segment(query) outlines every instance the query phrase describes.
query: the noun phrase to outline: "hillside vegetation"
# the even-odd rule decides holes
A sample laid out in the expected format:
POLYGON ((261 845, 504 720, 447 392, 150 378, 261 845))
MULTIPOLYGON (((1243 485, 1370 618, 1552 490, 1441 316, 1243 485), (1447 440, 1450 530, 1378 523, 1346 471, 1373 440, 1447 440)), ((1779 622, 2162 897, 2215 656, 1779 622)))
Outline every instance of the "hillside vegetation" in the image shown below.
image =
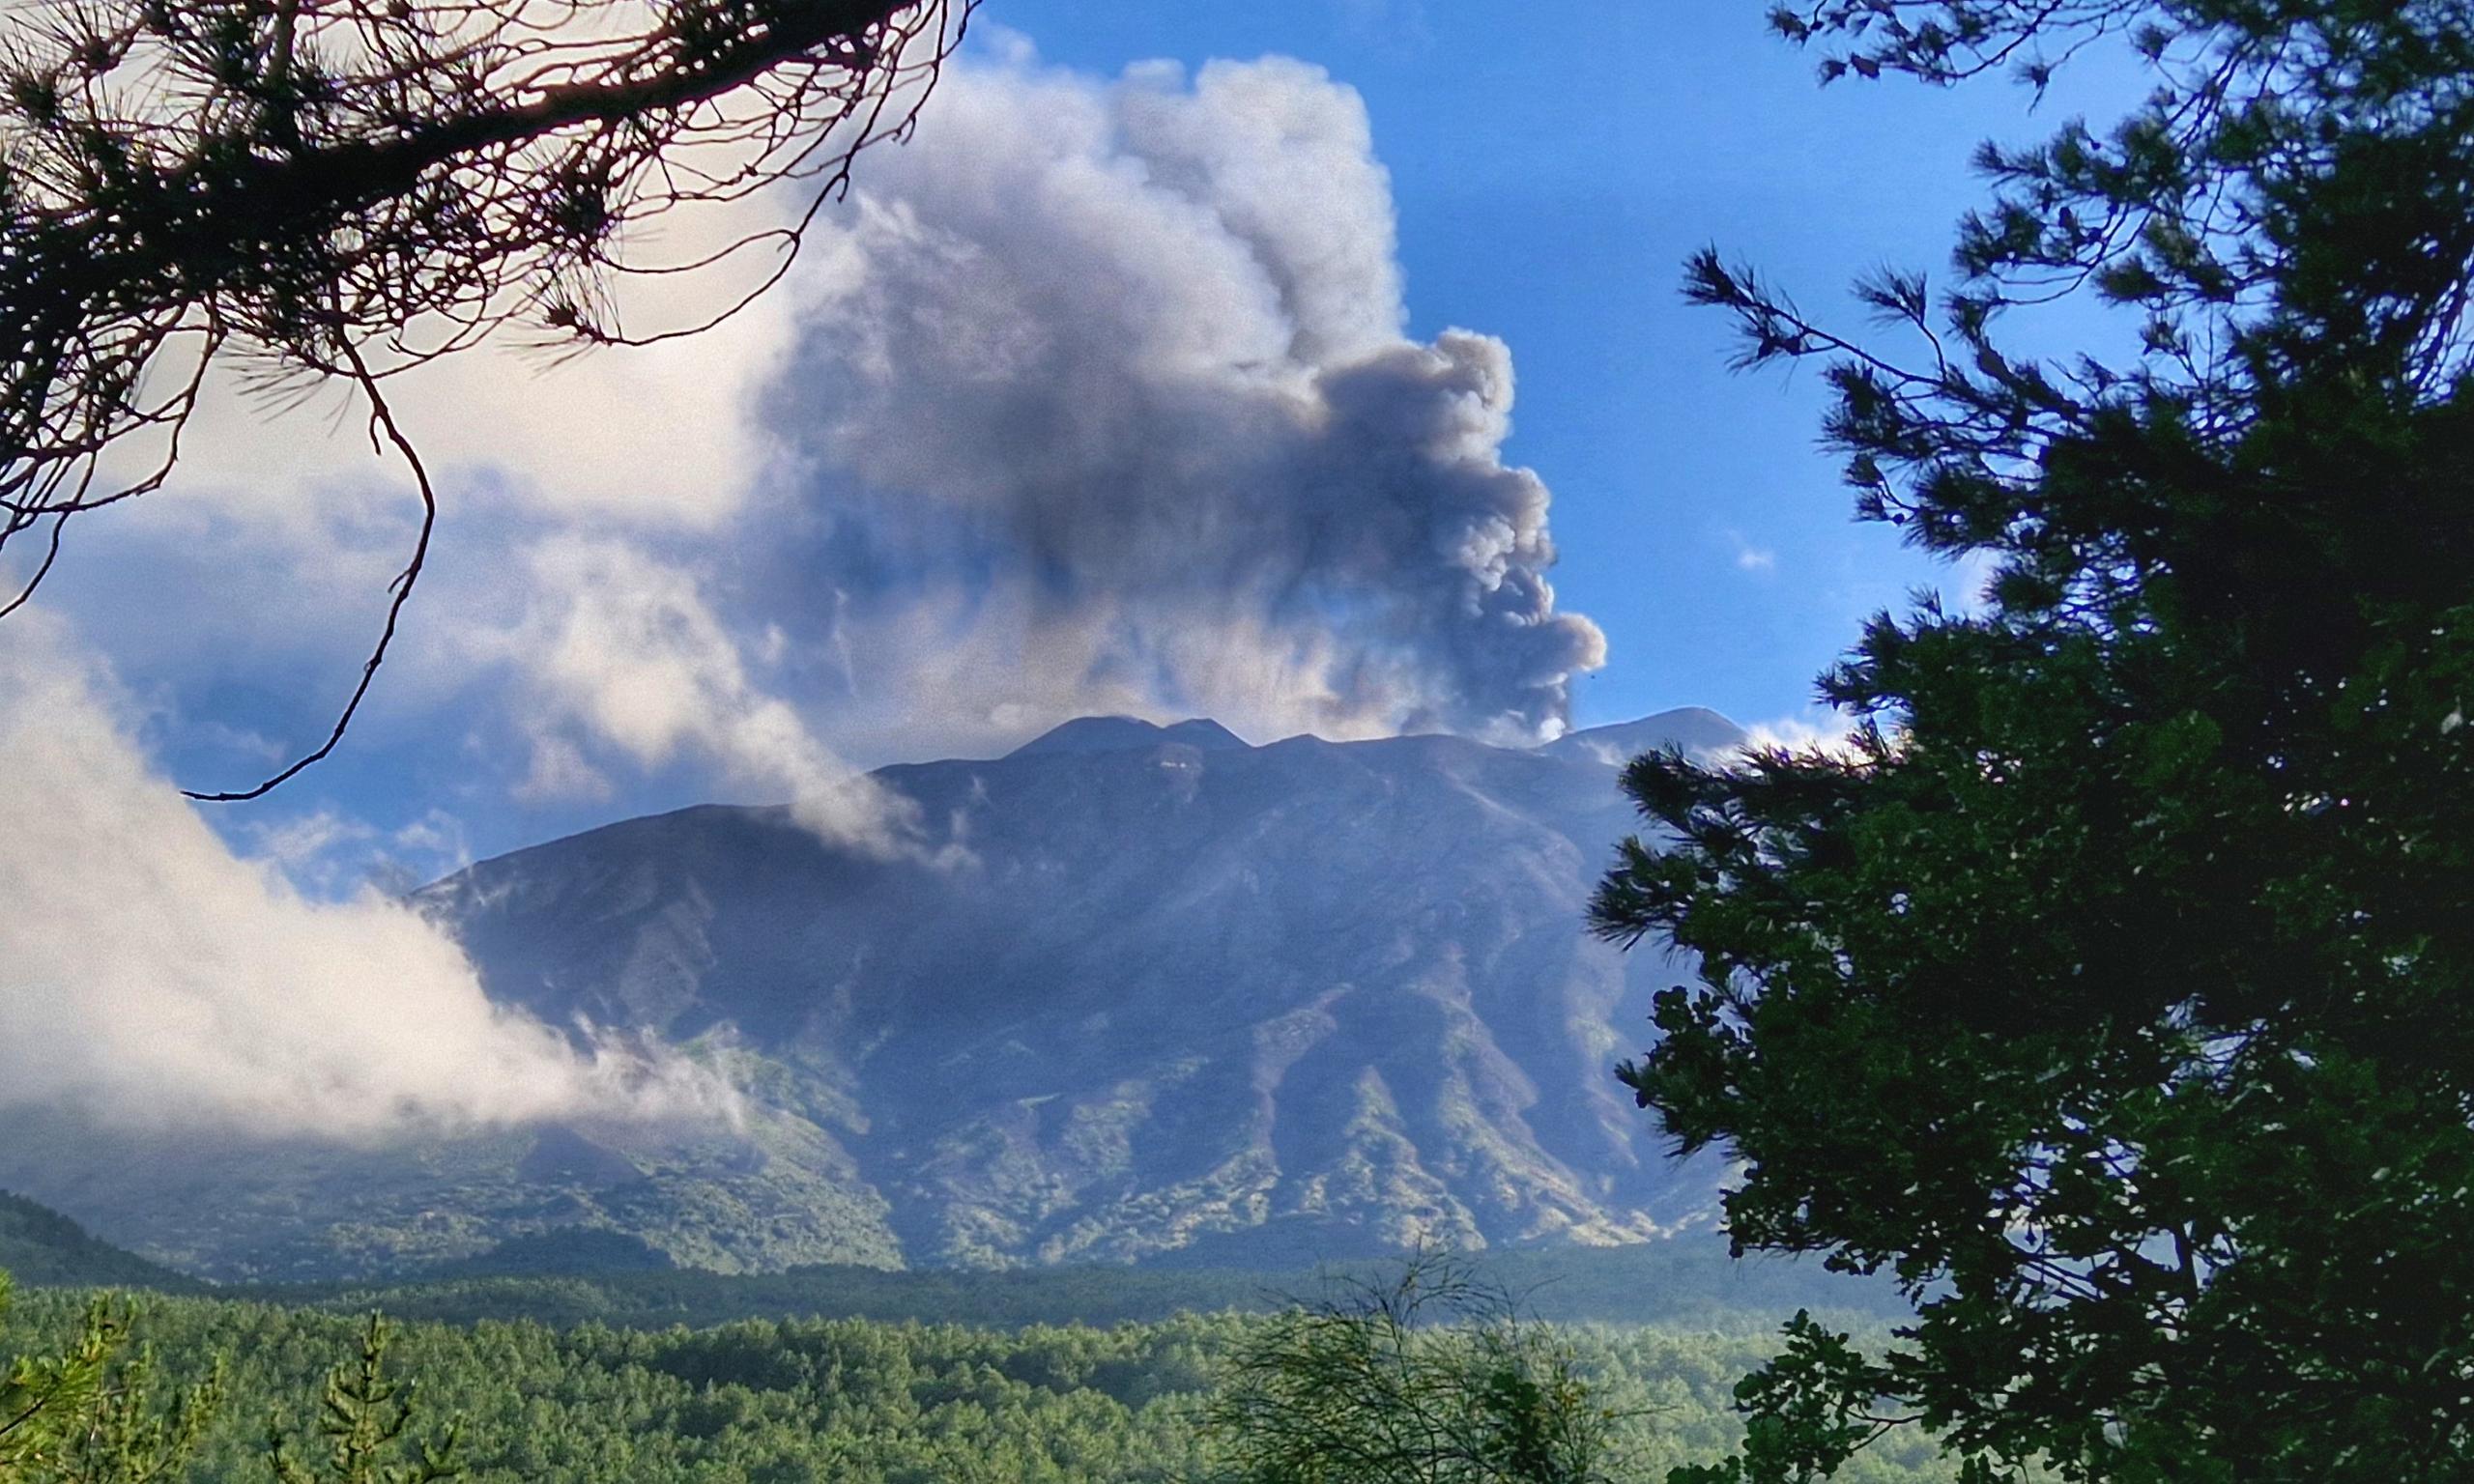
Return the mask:
MULTIPOLYGON (((350 1313, 378 1309, 391 1315, 447 1323, 519 1318, 557 1327, 594 1324, 622 1327, 704 1327, 755 1318, 849 1318, 1005 1327, 1159 1322, 1186 1312, 1269 1311, 1322 1291, 1336 1278, 1381 1276, 1391 1265, 1374 1263, 1280 1271, 1089 1267, 1000 1271, 938 1270, 891 1272, 860 1267, 813 1267, 777 1274, 730 1275, 691 1270, 456 1274, 388 1285, 327 1284, 225 1290, 228 1297, 350 1313)), ((1706 1237, 1607 1249, 1560 1249, 1482 1254, 1473 1265, 1486 1282, 1519 1298, 1524 1313, 1558 1322, 1715 1327, 1734 1330, 1769 1327, 1802 1307, 1880 1320, 1905 1311, 1890 1286, 1830 1275, 1813 1264, 1771 1259, 1733 1262, 1719 1240, 1706 1237)))
POLYGON ((0 1270, 23 1285, 117 1287, 181 1291, 194 1286, 190 1280, 91 1235, 76 1221, 24 1197, 0 1190, 0 1270))
MULTIPOLYGON (((1266 1323, 1259 1315, 1191 1316, 1108 1327, 1036 1326, 1013 1331, 856 1320, 747 1321, 712 1328, 644 1331, 587 1325, 563 1331, 529 1322, 406 1326, 388 1359, 396 1373, 417 1378, 416 1438, 463 1418, 462 1458, 477 1484, 558 1479, 621 1484, 711 1481, 715 1484, 1101 1484, 1199 1478, 1210 1464, 1198 1433, 1198 1413, 1232 1345, 1266 1323)), ((167 1382, 199 1376, 216 1355, 227 1357, 225 1392, 193 1474, 203 1481, 262 1479, 269 1414, 298 1434, 326 1371, 353 1356, 361 1322, 349 1314, 216 1298, 156 1298, 142 1309, 135 1333, 156 1347, 167 1382)), ((1568 1332, 1594 1389, 1621 1417, 1625 1477, 1657 1478, 1669 1465, 1716 1456, 1737 1434, 1728 1400, 1731 1383, 1768 1344, 1752 1330, 1584 1327, 1568 1332)), ((66 1342, 84 1299, 73 1293, 25 1295, 5 1341, 39 1353, 66 1342)), ((1915 1449, 1868 1457, 1840 1477, 1877 1484, 1951 1477, 1915 1449)))

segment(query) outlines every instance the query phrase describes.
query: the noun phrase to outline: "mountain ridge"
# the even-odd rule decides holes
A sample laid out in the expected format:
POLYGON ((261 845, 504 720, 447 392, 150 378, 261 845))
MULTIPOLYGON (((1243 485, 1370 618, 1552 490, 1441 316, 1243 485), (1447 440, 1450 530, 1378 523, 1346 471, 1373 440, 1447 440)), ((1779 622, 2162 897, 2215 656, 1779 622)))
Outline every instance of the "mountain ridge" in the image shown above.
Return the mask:
POLYGON ((26 1287, 103 1287, 185 1291, 196 1286, 183 1276, 92 1235, 78 1221, 29 1198, 0 1188, 0 1272, 26 1287))
POLYGON ((1080 717, 1062 723, 1004 755, 1005 759, 1071 753, 1119 751, 1173 743, 1212 751, 1246 748, 1250 745, 1214 720, 1197 717, 1164 726, 1127 715, 1080 717))
MULTIPOLYGON (((572 1127, 498 1132, 362 1157, 305 1148, 223 1152, 67 1127, 57 1137, 169 1184, 155 1209, 1 1152, 0 1179, 50 1194, 143 1250, 230 1279, 399 1272, 474 1256, 508 1239, 576 1228, 619 1233, 681 1266, 755 1272, 815 1263, 1004 1267, 1098 1262, 1284 1267, 1436 1241, 1463 1247, 1634 1243, 1711 1219, 1715 1165, 1678 1166, 1609 1073, 1641 1035, 1651 992, 1684 974, 1653 945, 1625 956, 1587 936, 1582 912, 1597 873, 1632 822, 1604 747, 1506 749, 1450 736, 1247 744, 1208 722, 1064 726, 1003 757, 890 765, 874 776, 934 818, 962 821, 974 862, 950 870, 846 852, 800 829, 786 809, 707 805, 612 824, 482 862, 413 896, 466 945, 492 997, 557 1026, 591 1024, 697 1049, 746 1083, 751 1113, 743 1133, 572 1127)), ((1705 748, 1714 714, 1679 711, 1613 729, 1705 748)))

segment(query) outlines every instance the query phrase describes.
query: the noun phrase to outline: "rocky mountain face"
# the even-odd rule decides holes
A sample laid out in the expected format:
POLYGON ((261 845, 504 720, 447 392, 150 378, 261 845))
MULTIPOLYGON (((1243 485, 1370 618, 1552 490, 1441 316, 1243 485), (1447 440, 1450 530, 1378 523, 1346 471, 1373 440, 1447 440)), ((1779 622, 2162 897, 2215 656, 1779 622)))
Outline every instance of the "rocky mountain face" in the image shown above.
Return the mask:
POLYGON ((230 1277, 399 1270, 569 1229, 618 1232, 682 1265, 754 1270, 813 1262, 998 1266, 1107 1260, 1271 1266, 1439 1240, 1462 1246, 1647 1241, 1711 1211, 1714 1170, 1677 1163, 1609 1071, 1644 1036, 1648 995, 1686 972, 1649 945, 1626 956, 1586 936, 1581 908, 1615 842, 1636 823, 1614 785, 1623 758, 1661 742, 1717 752, 1741 736, 1713 713, 1685 710, 1522 752, 1435 735, 1339 745, 1303 737, 1253 748, 1210 722, 1074 721, 1003 758, 893 766, 877 775, 967 843, 964 864, 876 859, 826 846, 777 809, 708 807, 625 822, 484 863, 417 894, 465 941, 492 995, 558 1025, 593 1024, 685 1046, 730 1070, 748 1093, 741 1127, 556 1127, 391 1151, 181 1149, 63 1128, 43 1161, 0 1154, 0 1181, 54 1201, 152 1256, 230 1277), (70 1173, 97 1156, 122 1161, 114 1184, 70 1173))

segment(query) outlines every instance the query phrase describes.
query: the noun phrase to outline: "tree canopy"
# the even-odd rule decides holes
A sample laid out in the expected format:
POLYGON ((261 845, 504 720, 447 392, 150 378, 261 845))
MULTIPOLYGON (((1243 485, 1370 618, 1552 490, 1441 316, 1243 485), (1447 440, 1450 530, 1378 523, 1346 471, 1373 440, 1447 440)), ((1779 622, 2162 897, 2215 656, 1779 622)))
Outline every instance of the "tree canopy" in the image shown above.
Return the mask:
MULTIPOLYGON (((223 1388, 222 1361, 212 1359, 189 1384, 170 1388, 159 1384, 153 1348, 129 1343, 134 1305, 101 1296, 87 1300, 73 1334, 55 1354, 18 1355, 0 1366, 0 1480, 12 1484, 150 1484, 183 1475, 220 1405, 223 1388)), ((0 1320, 7 1319, 14 1293, 10 1278, 0 1272, 0 1320)))
POLYGON ((1574 1351, 1554 1332, 1523 1321, 1512 1299, 1449 1255, 1420 1253, 1390 1280, 1342 1280, 1325 1300, 1278 1312, 1235 1348, 1202 1414, 1207 1434, 1217 1442, 1221 1484, 1599 1484, 1616 1460, 1619 1418, 1582 1377, 1574 1351))
MULTIPOLYGON (((1223 1395, 1256 1384, 1238 1372, 1243 1357, 1271 1355, 1299 1335, 1290 1315, 1190 1314, 1138 1324, 994 1326, 785 1317, 781 1314, 706 1327, 539 1324, 524 1320, 388 1324, 375 1360, 365 1315, 218 1297, 157 1297, 112 1309, 120 1356, 101 1388, 151 1401, 120 1413, 170 1425, 176 1414, 200 1419, 165 1480, 402 1479, 434 1463, 478 1484, 588 1479, 599 1484, 1161 1484, 1215 1478, 1242 1462, 1205 1421, 1223 1395), (149 1375, 129 1376, 123 1361, 151 1346, 160 1359, 149 1375), (178 1409, 207 1381, 218 1405, 178 1409)), ((1417 1376, 1445 1384, 1424 1400, 1474 1402, 1479 1410, 1445 1420, 1485 1459, 1525 1463, 1540 1398, 1516 1385, 1461 1390, 1500 1369, 1477 1363, 1491 1354, 1537 1382, 1586 1388, 1591 1416, 1604 1413, 1605 1456, 1641 1465, 1610 1471, 1632 1480, 1681 1459, 1716 1457, 1738 1430, 1725 1406, 1726 1386, 1765 1343, 1754 1326, 1699 1322, 1676 1327, 1521 1326, 1514 1351, 1490 1350, 1486 1336, 1422 1324, 1417 1376)), ((38 1371, 80 1346, 92 1300, 74 1292, 31 1290, 0 1338, 0 1376, 16 1351, 38 1371)), ((1948 1484, 1949 1470, 1919 1446, 1861 1460, 1846 1484, 1948 1484)), ((17 1484, 148 1477, 146 1473, 62 1470, 56 1449, 35 1461, 0 1442, 0 1478, 17 1484)), ((1379 1366, 1350 1383, 1362 1422, 1405 1415, 1372 1407, 1382 1382, 1414 1374, 1379 1366)), ((1357 1480, 1336 1450, 1367 1441, 1363 1432, 1334 1439, 1328 1476, 1357 1480)))
POLYGON ((1701 985, 1658 996, 1659 1042, 1622 1073, 1685 1147, 1725 1146, 1742 1160, 1726 1216, 1738 1247, 1825 1252, 1835 1267, 1895 1272, 1919 1308, 1899 1345, 1867 1351, 1810 1322, 1740 1392, 1752 1428, 1736 1460, 1679 1478, 1809 1479, 1903 1423, 1933 1431, 1976 1478, 2391 1481, 2463 1477, 2474 1444, 2474 443, 2465 311, 2474 277, 2474 18, 2461 4, 2350 0, 1831 0, 1774 13, 1781 34, 1824 52, 1824 77, 1905 73, 1938 84, 2007 70, 2037 92, 2086 47, 2134 47, 2154 91, 2108 130, 2072 120, 2036 147, 1980 152, 1994 199, 1961 224, 1947 287, 1900 271, 1865 279, 1861 297, 1916 347, 1907 356, 1825 327, 1750 271, 1707 252, 1692 263, 1687 293, 1739 318, 1747 365, 1822 359, 1837 394, 1827 428, 1863 515, 1993 573, 1980 601, 1879 616, 1820 690, 1859 722, 1848 745, 1705 769, 1672 755, 1634 763, 1625 783, 1660 835, 1627 843, 1594 906, 1599 930, 1622 941, 1661 929, 1701 957, 1701 985), (2097 300, 2134 318, 2140 349, 2127 358, 2027 359, 2001 348, 2014 318, 2055 299, 2097 300))
POLYGON ((178 460, 182 432, 217 368, 232 364, 281 394, 337 379, 360 390, 373 445, 408 462, 425 513, 361 680, 327 743, 256 787, 198 797, 254 797, 332 749, 380 664, 427 555, 437 500, 413 441, 396 422, 381 386, 392 376, 520 326, 548 345, 603 346, 686 335, 734 313, 781 277, 818 206, 841 189, 860 150, 906 128, 974 4, 964 0, 75 0, 14 12, 0 39, 0 556, 15 542, 40 547, 18 590, 0 594, 0 617, 23 605, 51 570, 71 519, 158 489, 178 460), (716 248, 665 259, 646 246, 647 221, 727 209, 778 186, 804 191, 803 203, 716 248), (630 274, 713 278, 712 315, 703 323, 631 328, 618 315, 611 284, 630 274))

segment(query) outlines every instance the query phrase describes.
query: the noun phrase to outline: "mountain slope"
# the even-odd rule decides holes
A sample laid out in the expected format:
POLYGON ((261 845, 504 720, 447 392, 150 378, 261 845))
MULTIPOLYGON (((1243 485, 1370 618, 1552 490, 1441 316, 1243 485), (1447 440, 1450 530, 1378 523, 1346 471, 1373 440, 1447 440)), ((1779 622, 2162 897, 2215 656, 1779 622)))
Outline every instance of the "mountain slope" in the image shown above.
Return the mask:
POLYGON ((185 1290, 194 1286, 188 1279, 90 1235, 78 1223, 29 1199, 0 1189, 0 1270, 21 1286, 71 1286, 185 1290))
MULTIPOLYGON (((177 1221, 75 1181, 72 1209, 111 1219, 105 1229, 224 1275, 310 1275, 464 1257, 507 1237, 578 1225, 635 1235, 681 1265, 760 1270, 824 1261, 999 1266, 1089 1261, 1283 1264, 1442 1240, 1459 1245, 1640 1241, 1708 1210, 1712 1172, 1675 1166, 1608 1070, 1641 1037, 1649 993, 1682 974, 1652 948, 1625 956, 1586 937, 1581 913, 1591 884, 1632 817, 1616 791, 1612 745, 1511 751, 1436 735, 1338 745, 1305 737, 1251 748, 1214 725, 1092 718, 1067 726, 1001 759, 893 766, 877 776, 959 831, 973 859, 959 867, 873 859, 826 847, 779 810, 707 807, 618 824, 481 864, 417 896, 464 939, 492 995, 561 1026, 586 1021, 696 1045, 735 1067, 753 1096, 743 1131, 577 1128, 515 1131, 411 1152, 183 1150, 177 1221)), ((1618 729, 1621 745, 1711 746, 1724 719, 1683 712, 1618 729)), ((169 1160, 88 1130, 122 1165, 169 1160)), ((0 1156, 0 1179, 66 1178, 0 1156)))
POLYGON ((1059 726, 1008 754, 1009 758, 1031 756, 1137 750, 1168 743, 1181 743, 1205 751, 1243 750, 1247 745, 1224 728, 1207 719, 1190 719, 1165 727, 1126 716, 1085 717, 1059 726))

